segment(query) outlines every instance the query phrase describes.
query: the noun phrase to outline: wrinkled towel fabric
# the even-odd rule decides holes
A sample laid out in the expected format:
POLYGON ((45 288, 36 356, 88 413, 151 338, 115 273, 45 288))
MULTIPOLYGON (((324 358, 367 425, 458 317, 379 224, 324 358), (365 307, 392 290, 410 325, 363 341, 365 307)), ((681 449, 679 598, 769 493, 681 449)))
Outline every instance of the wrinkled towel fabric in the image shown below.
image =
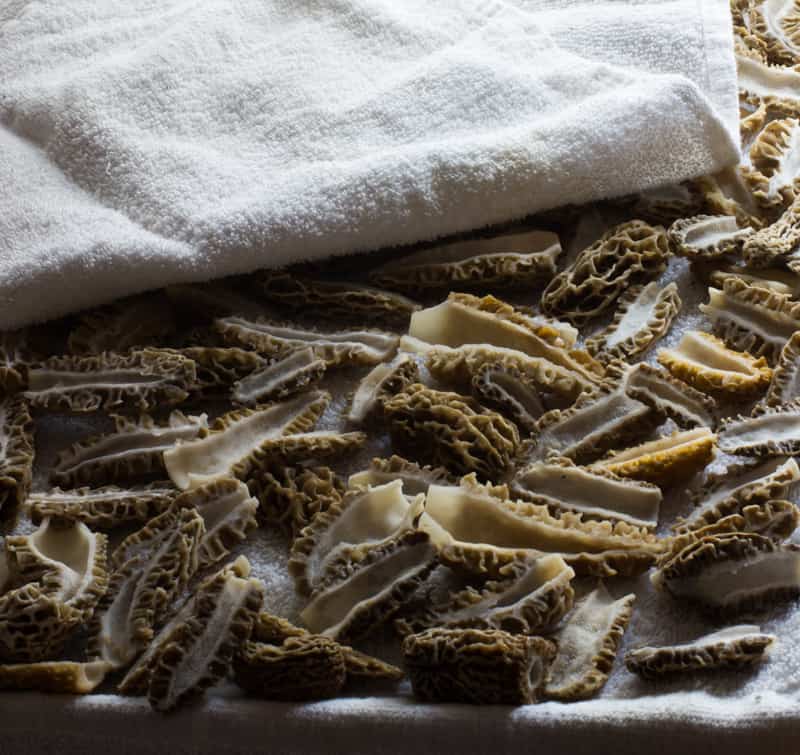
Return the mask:
POLYGON ((301 260, 415 242, 506 221, 559 205, 624 194, 715 171, 738 161, 736 81, 728 0, 334 0, 12 0, 0 6, 0 329, 21 326, 166 284, 208 279, 301 260))

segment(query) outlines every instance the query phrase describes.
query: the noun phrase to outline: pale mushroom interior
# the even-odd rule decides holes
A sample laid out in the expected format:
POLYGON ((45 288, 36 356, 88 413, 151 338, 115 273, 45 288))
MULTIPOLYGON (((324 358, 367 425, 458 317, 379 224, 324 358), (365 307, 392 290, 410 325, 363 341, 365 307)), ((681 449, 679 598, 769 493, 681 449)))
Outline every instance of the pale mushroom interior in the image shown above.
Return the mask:
POLYGON ((800 478, 800 468, 794 458, 777 457, 747 468, 735 475, 726 474, 719 485, 714 487, 702 501, 693 514, 713 509, 719 504, 728 498, 747 489, 756 489, 760 487, 766 487, 774 477, 788 472, 796 483, 800 478))
POLYGON ((131 387, 162 382, 170 376, 148 373, 143 370, 120 369, 116 370, 112 369, 92 371, 81 371, 59 370, 52 368, 30 369, 28 381, 28 393, 37 394, 58 391, 65 389, 89 387, 100 388, 118 388, 131 387))
POLYGON ((661 378, 657 373, 653 374, 637 365, 630 371, 627 381, 627 389, 644 392, 655 405, 666 410, 670 410, 675 414, 697 424, 710 424, 714 421, 708 408, 700 401, 689 396, 680 385, 675 385, 666 378, 661 378))
POLYGON ((412 359, 406 354, 400 352, 391 362, 378 364, 361 380, 357 387, 353 397, 350 411, 347 419, 352 422, 362 422, 374 407, 377 399, 377 395, 386 379, 393 375, 402 365, 412 359))
POLYGON ((253 403, 261 396, 270 393, 280 386, 292 380, 297 373, 308 369, 317 363, 322 364, 311 348, 296 350, 285 358, 260 370, 256 370, 233 385, 232 397, 237 401, 243 403, 253 403))
POLYGON ((197 511, 203 519, 206 530, 203 540, 214 536, 219 530, 224 529, 228 522, 247 512, 254 513, 258 505, 258 501, 250 495, 248 488, 244 483, 237 481, 235 486, 232 481, 217 495, 206 496, 196 507, 197 511))
POLYGON ((614 347, 634 336, 647 326, 654 314, 661 299, 662 287, 656 282, 652 282, 646 286, 628 306, 623 316, 612 332, 605 339, 606 348, 614 347))
POLYGON ((756 417, 732 422, 720 431, 719 435, 720 449, 727 451, 759 445, 771 442, 779 444, 784 441, 794 441, 800 439, 800 417, 797 412, 790 411, 782 413, 769 413, 756 417))
POLYGON ((54 562, 62 576, 62 588, 61 599, 66 602, 76 597, 93 577, 93 566, 97 545, 96 538, 86 525, 81 522, 66 528, 55 527, 48 518, 42 526, 29 536, 30 546, 46 560, 54 562))
POLYGON ((484 380, 489 385, 494 384, 511 399, 516 402, 527 415, 533 419, 538 418, 545 411, 541 399, 536 391, 514 376, 507 373, 501 369, 494 369, 489 371, 484 380))
POLYGON ((699 249, 706 249, 726 240, 749 233, 749 229, 739 229, 736 217, 727 216, 716 216, 699 219, 690 227, 686 230, 684 238, 686 245, 699 249))
POLYGON ((772 67, 748 57, 736 55, 739 84, 739 89, 763 97, 776 97, 796 100, 800 99, 800 74, 790 68, 780 68, 772 67))
POLYGON ((714 434, 707 428, 701 427, 664 437, 635 446, 616 453, 607 459, 597 463, 598 466, 609 466, 623 462, 641 458, 654 454, 658 454, 675 451, 683 446, 691 445, 699 441, 714 439, 714 434))
POLYGON ((754 332, 765 340, 779 347, 789 339, 796 330, 800 329, 800 321, 787 314, 746 302, 735 296, 731 296, 716 288, 709 288, 709 304, 700 306, 701 310, 713 317, 734 323, 743 329, 754 332))
POLYGON ((753 374, 753 369, 748 359, 723 347, 700 332, 696 331, 688 331, 683 335, 676 350, 665 349, 661 352, 675 354, 680 360, 696 365, 699 370, 717 370, 741 373, 749 376, 753 374))

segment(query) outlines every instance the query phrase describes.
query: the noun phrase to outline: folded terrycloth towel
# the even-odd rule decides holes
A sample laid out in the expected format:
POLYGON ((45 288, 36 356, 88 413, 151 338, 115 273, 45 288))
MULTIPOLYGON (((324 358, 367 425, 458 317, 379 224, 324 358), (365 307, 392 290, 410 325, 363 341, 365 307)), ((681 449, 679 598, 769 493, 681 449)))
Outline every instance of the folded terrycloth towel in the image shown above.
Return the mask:
POLYGON ((0 6, 0 328, 14 327, 170 283, 206 279, 299 260, 418 241, 512 219, 563 204, 622 194, 718 170, 738 160, 737 101, 728 0, 158 0, 12 0, 0 6))

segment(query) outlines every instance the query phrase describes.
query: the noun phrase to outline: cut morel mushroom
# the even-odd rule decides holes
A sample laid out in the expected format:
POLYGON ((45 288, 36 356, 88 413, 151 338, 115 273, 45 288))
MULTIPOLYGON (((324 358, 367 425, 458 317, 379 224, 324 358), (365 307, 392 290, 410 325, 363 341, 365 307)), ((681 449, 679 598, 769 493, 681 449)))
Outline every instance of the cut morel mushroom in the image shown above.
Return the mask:
POLYGON ((669 372, 645 363, 638 363, 627 372, 625 383, 625 391, 629 396, 642 402, 655 411, 661 419, 672 419, 675 423, 684 428, 701 427, 713 427, 715 422, 714 413, 717 404, 711 397, 693 388, 686 383, 673 377, 669 372))
POLYGON ((269 362, 255 352, 233 347, 190 346, 178 349, 168 350, 193 360, 196 364, 197 377, 192 387, 192 396, 209 396, 228 395, 236 382, 244 380, 249 374, 263 370, 269 362))
POLYGON ((749 418, 741 416, 724 419, 721 423, 718 436, 720 449, 727 453, 751 456, 780 456, 800 454, 800 402, 796 401, 773 408, 758 404, 749 418))
POLYGON ((418 304, 399 294, 353 282, 318 280, 297 276, 283 270, 269 270, 261 274, 261 288, 271 304, 277 304, 279 309, 288 309, 302 315, 329 318, 341 318, 347 321, 375 321, 406 326, 411 315, 421 308, 418 304))
POLYGON ((673 247, 678 255, 692 258, 711 259, 739 252, 746 239, 754 232, 750 227, 740 228, 735 217, 728 215, 700 215, 698 216, 678 219, 670 226, 668 234, 673 247))
POLYGON ((359 560, 353 560, 346 552, 330 566, 325 580, 319 584, 300 616, 311 631, 342 641, 356 640, 366 636, 393 617, 407 597, 415 591, 436 564, 436 549, 425 532, 410 530, 366 549, 359 560))
POLYGON ((450 595, 448 601, 431 605, 395 621, 395 628, 403 635, 419 632, 434 626, 457 628, 499 629, 516 634, 534 635, 551 630, 572 607, 574 595, 571 581, 575 573, 558 554, 536 557, 523 557, 511 562, 501 570, 499 579, 486 581, 479 589, 471 586, 450 595))
POLYGON ((174 508, 153 520, 142 530, 128 538, 124 551, 129 559, 112 573, 107 591, 97 608, 90 628, 89 653, 92 658, 109 662, 115 669, 127 666, 140 654, 173 608, 173 604, 196 571, 198 563, 198 547, 205 530, 203 520, 199 513, 190 507, 174 508))
POLYGON ((434 628, 421 633, 407 636, 402 645, 404 662, 416 698, 423 702, 524 705, 538 701, 547 667, 555 654, 555 645, 545 638, 511 634, 500 630, 458 629, 434 628))
POLYGON ((659 509, 662 499, 661 491, 654 485, 634 480, 628 480, 602 469, 580 467, 566 459, 553 458, 545 462, 533 463, 516 474, 509 486, 513 496, 535 503, 546 505, 556 511, 569 510, 600 519, 625 521, 641 527, 655 527, 658 521, 659 509))
POLYGON ((449 290, 509 288, 526 287, 549 279, 556 273, 556 262, 562 251, 558 236, 551 232, 535 230, 492 237, 453 242, 426 249, 389 262, 371 272, 370 279, 378 285, 412 293, 424 290, 445 288, 449 290))
POLYGON ((744 5, 747 17, 746 24, 751 36, 757 40, 759 49, 763 49, 768 60, 777 65, 794 66, 800 63, 800 7, 795 0, 769 0, 765 2, 744 5))
POLYGON ((248 487, 260 503, 255 515, 261 525, 278 527, 294 541, 303 529, 308 526, 318 512, 328 510, 332 505, 341 501, 345 488, 344 481, 330 467, 314 467, 301 464, 289 465, 283 460, 278 459, 275 464, 262 465, 248 480, 248 487))
POLYGON ((414 496, 420 493, 426 493, 431 484, 455 484, 456 478, 443 467, 422 466, 394 454, 389 459, 374 458, 367 470, 349 475, 347 486, 351 489, 359 487, 376 486, 397 480, 402 480, 404 494, 414 496))
POLYGON ((11 396, 0 400, 0 512, 22 503, 26 499, 31 485, 34 456, 33 422, 27 404, 21 396, 11 396))
POLYGON ((727 265, 719 267, 708 274, 709 280, 719 288, 723 288, 725 283, 729 279, 738 279, 749 286, 761 288, 791 297, 795 299, 800 295, 800 276, 788 270, 780 268, 756 268, 744 266, 727 265))
POLYGON ((381 415, 384 401, 403 390, 410 384, 418 382, 420 377, 419 368, 415 359, 407 353, 399 353, 392 361, 380 364, 373 368, 359 383, 353 396, 350 409, 347 415, 348 422, 359 424, 381 415))
POLYGON ((33 493, 27 498, 33 523, 38 524, 46 517, 80 521, 92 527, 103 530, 140 522, 145 522, 166 510, 180 492, 170 482, 156 482, 138 487, 122 488, 114 485, 96 488, 87 487, 65 490, 56 487, 44 493, 33 493))
POLYGON ((800 303, 791 300, 787 295, 748 284, 741 280, 732 278, 725 281, 722 290, 709 288, 709 303, 700 305, 700 310, 709 317, 714 324, 714 329, 727 344, 740 351, 745 351, 755 356, 763 356, 772 361, 776 358, 787 341, 800 327, 800 303))
POLYGON ((609 456, 595 463, 593 468, 602 468, 620 477, 629 478, 651 482, 662 486, 669 485, 692 476, 712 462, 715 454, 716 437, 708 428, 700 428, 676 432, 670 435, 625 450, 612 452, 609 456))
POLYGON ((165 425, 158 424, 149 416, 143 415, 136 422, 120 416, 113 416, 116 427, 115 432, 81 441, 60 453, 50 475, 52 482, 60 485, 73 486, 84 484, 99 485, 118 482, 125 482, 139 478, 166 472, 163 453, 171 448, 179 441, 192 440, 207 435, 208 425, 206 415, 188 416, 179 411, 173 411, 165 425))
POLYGON ((749 95, 754 95, 769 108, 773 108, 788 115, 797 115, 800 111, 800 74, 792 68, 768 65, 758 54, 749 55, 737 53, 736 58, 739 89, 749 95))
POLYGON ((399 337, 391 333, 367 329, 330 331, 326 332, 285 324, 275 323, 261 319, 252 321, 237 317, 228 317, 215 320, 215 327, 229 344, 254 348, 262 354, 269 356, 284 356, 289 352, 303 348, 311 348, 317 357, 325 361, 328 366, 349 365, 374 365, 392 356, 397 349, 399 337))
POLYGON ((742 173, 756 201, 767 210, 782 209, 791 203, 797 195, 796 177, 800 160, 800 123, 797 118, 788 117, 771 120, 761 129, 754 139, 749 150, 748 166, 743 166, 742 173))
POLYGON ((182 490, 221 476, 232 476, 239 477, 253 466, 262 444, 292 433, 304 433, 312 428, 330 402, 330 394, 319 391, 312 391, 286 401, 248 409, 232 411, 218 418, 211 427, 211 431, 204 437, 194 441, 179 443, 164 453, 164 463, 173 482, 182 490))
POLYGON ((625 359, 643 353, 668 331, 681 308, 682 304, 675 282, 662 287, 655 281, 643 287, 634 287, 621 298, 613 321, 609 326, 586 341, 586 346, 590 353, 603 359, 625 359))
POLYGON ((50 661, 24 664, 0 665, 0 690, 20 691, 25 690, 61 694, 89 694, 101 684, 110 668, 107 664, 101 661, 82 663, 67 661, 50 661))
POLYGON ((581 325, 607 311, 622 293, 634 285, 646 283, 654 279, 665 270, 670 251, 667 235, 662 226, 651 226, 639 220, 633 220, 611 229, 596 242, 580 253, 574 263, 552 280, 542 295, 541 305, 544 312, 552 316, 563 317, 576 325, 581 325))
POLYGON ((252 405, 262 401, 280 400, 301 392, 316 384, 324 375, 326 368, 325 361, 317 357, 311 348, 294 351, 259 370, 254 371, 233 384, 231 397, 237 404, 252 405))
POLYGON ((607 681, 632 614, 635 595, 630 594, 615 600, 602 584, 580 601, 560 631, 555 635, 558 651, 546 677, 544 688, 545 697, 566 702, 586 699, 592 697, 600 691, 607 681))
POLYGON ((108 584, 106 565, 106 535, 92 533, 83 523, 66 523, 48 519, 31 535, 6 537, 5 552, 8 570, 7 583, 0 594, 0 659, 26 662, 46 659, 60 654, 73 633, 90 619, 108 584))
POLYGON ((764 390, 770 382, 772 372, 764 357, 756 358, 747 353, 732 350, 726 347, 723 341, 708 333, 690 330, 683 335, 677 347, 673 349, 661 349, 658 353, 658 361, 667 368, 674 377, 687 383, 701 391, 735 396, 750 395, 764 390))
POLYGON ((727 617, 765 609, 800 595, 800 547, 792 545, 778 545, 762 534, 733 532, 707 536, 693 542, 673 555, 652 574, 651 580, 657 588, 668 592, 676 598, 685 601, 714 616, 727 617))
POLYGON ((98 355, 78 357, 66 356, 52 357, 31 368, 28 373, 28 385, 24 394, 33 406, 55 411, 86 412, 119 408, 142 411, 178 404, 187 398, 196 378, 196 365, 192 360, 166 350, 144 349, 124 354, 105 352, 98 355))
POLYGON ((745 669, 762 662, 769 648, 775 640, 775 636, 763 633, 758 625, 737 625, 680 644, 656 647, 646 646, 635 649, 625 654, 625 663, 628 670, 646 679, 658 679, 664 677, 727 669, 745 669))
POLYGON ((544 359, 573 373, 580 379, 590 384, 599 382, 605 370, 587 352, 573 349, 564 340, 558 328, 523 314, 510 305, 491 296, 481 298, 467 294, 451 293, 443 303, 416 313, 411 318, 409 336, 431 344, 456 348, 471 344, 481 344, 513 350, 544 359))
POLYGON ((249 639, 263 601, 264 586, 261 581, 250 577, 250 565, 245 557, 239 558, 202 582, 177 614, 154 639, 148 649, 120 684, 120 690, 127 693, 145 692, 152 707, 163 712, 169 711, 224 679, 231 670, 235 654, 249 639))
POLYGON ((585 521, 580 514, 566 511, 554 516, 547 506, 523 501, 510 501, 507 486, 479 485, 473 476, 468 476, 457 486, 430 485, 419 527, 429 533, 440 550, 440 559, 455 568, 494 578, 501 576, 503 567, 523 555, 559 554, 580 575, 640 574, 653 564, 662 549, 662 545, 648 529, 631 525, 625 522, 585 521))
MULTIPOLYGON (((743 247, 743 258, 747 264, 757 268, 762 268, 770 266, 786 266, 795 273, 799 272, 797 268, 797 258, 795 254, 800 246, 800 197, 797 197, 794 201, 775 222, 759 230, 747 239, 743 247)), ((795 74, 800 81, 800 72, 795 74)))
POLYGON ((524 372, 512 366, 505 366, 502 361, 485 363, 477 370, 472 380, 472 393, 478 402, 489 408, 497 411, 511 420, 521 431, 530 433, 534 430, 538 419, 546 411, 536 383, 528 379, 524 372))
POLYGON ((300 533, 291 548, 288 567, 299 593, 307 596, 329 576, 329 569, 343 558, 359 559, 372 548, 388 541, 402 532, 412 528, 423 511, 424 496, 420 494, 411 500, 403 494, 403 481, 398 480, 375 487, 361 488, 348 491, 340 501, 319 512, 300 533))
POLYGON ((441 465, 454 472, 467 473, 476 472, 486 479, 494 479, 505 472, 511 465, 519 446, 519 434, 516 426, 498 413, 480 408, 471 398, 454 393, 434 390, 416 382, 384 402, 383 408, 393 440, 420 460, 441 465))
POLYGON ((800 331, 794 333, 786 342, 782 349, 769 386, 765 400, 768 405, 773 406, 790 403, 800 398, 800 331))
POLYGON ((772 459, 731 466, 723 472, 709 478, 692 498, 696 508, 685 518, 678 520, 673 530, 679 532, 698 529, 733 514, 738 514, 745 506, 789 498, 800 482, 800 467, 793 458, 777 457, 772 459))
POLYGON ((169 302, 161 291, 127 298, 112 304, 82 313, 75 328, 69 333, 68 346, 70 353, 80 355, 97 354, 109 351, 120 353, 158 343, 176 331, 176 325, 169 302))
POLYGON ((499 365, 504 371, 520 373, 526 384, 546 394, 552 394, 573 401, 581 392, 595 387, 596 381, 590 381, 567 369, 544 358, 530 356, 518 350, 481 344, 459 346, 458 348, 434 346, 426 351, 426 366, 434 377, 443 382, 465 388, 471 387, 480 371, 487 365, 499 365))
POLYGON ((542 459, 549 455, 563 456, 581 463, 594 460, 610 449, 628 441, 635 441, 648 433, 655 425, 656 415, 649 406, 626 394, 625 376, 621 375, 617 380, 609 380, 597 389, 583 394, 570 408, 563 410, 555 409, 543 415, 538 421, 534 435, 535 443, 531 449, 533 459, 542 459))

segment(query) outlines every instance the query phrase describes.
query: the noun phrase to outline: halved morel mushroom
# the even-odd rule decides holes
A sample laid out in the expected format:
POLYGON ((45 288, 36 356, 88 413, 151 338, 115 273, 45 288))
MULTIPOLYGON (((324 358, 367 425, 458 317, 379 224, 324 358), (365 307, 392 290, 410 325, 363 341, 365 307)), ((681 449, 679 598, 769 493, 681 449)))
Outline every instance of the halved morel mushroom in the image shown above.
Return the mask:
POLYGON ((631 617, 636 595, 629 594, 615 600, 602 584, 580 602, 568 617, 564 626, 555 636, 558 651, 545 679, 544 694, 549 699, 564 701, 582 700, 592 697, 600 691, 605 684, 615 661, 623 636, 631 617))
POLYGON ((781 350, 777 365, 774 369, 771 382, 769 386, 765 400, 767 404, 773 406, 790 403, 800 398, 800 332, 795 332, 786 342, 781 350))
POLYGON ((715 330, 727 344, 741 351, 746 351, 756 356, 763 356, 774 361, 787 341, 800 327, 800 302, 794 302, 788 296, 756 286, 751 286, 740 280, 730 279, 725 282, 722 290, 709 288, 709 304, 700 304, 700 310, 712 320, 715 330))
POLYGON ((95 690, 103 681, 109 669, 109 665, 101 661, 82 663, 70 661, 47 661, 35 663, 0 665, 0 690, 31 690, 41 692, 61 694, 88 694, 95 690))
POLYGON ((631 397, 647 405, 663 419, 671 419, 680 426, 685 428, 700 427, 711 427, 715 424, 714 413, 717 404, 711 397, 695 389, 686 383, 673 377, 669 372, 645 363, 638 363, 627 372, 625 380, 625 392, 631 397))
POLYGON ((324 375, 326 368, 325 361, 317 357, 311 348, 294 351, 259 370, 254 371, 233 384, 231 397, 237 404, 252 405, 263 401, 280 400, 301 392, 316 384, 324 375))
POLYGON ((419 382, 419 368, 415 359, 407 353, 400 353, 390 361, 376 365, 359 383, 353 396, 347 418, 352 423, 359 424, 381 415, 384 401, 403 390, 412 383, 419 382))
POLYGON ((450 595, 447 601, 426 606, 423 610, 406 615, 395 622, 395 628, 403 635, 419 632, 434 626, 453 628, 499 629, 513 633, 534 635, 551 630, 572 607, 574 593, 571 583, 575 573, 559 555, 546 555, 538 557, 526 557, 515 560, 502 569, 500 578, 487 581, 477 589, 471 586, 450 595))
POLYGON ((800 74, 792 68, 770 65, 763 61, 757 54, 747 55, 737 52, 736 56, 739 90, 758 97, 764 104, 788 115, 798 115, 800 111, 800 74))
POLYGON ((486 365, 500 365, 506 371, 515 371, 521 374, 527 384, 546 394, 553 394, 568 400, 573 400, 582 392, 595 386, 597 382, 585 379, 567 368, 540 357, 533 357, 517 350, 483 344, 474 344, 454 348, 443 346, 436 346, 426 350, 426 366, 433 376, 443 382, 462 388, 470 387, 481 369, 486 365))
POLYGON ((716 436, 708 429, 703 427, 682 431, 620 451, 614 451, 607 457, 595 463, 593 468, 603 468, 620 477, 646 481, 662 485, 670 485, 692 476, 712 462, 715 454, 716 436))
POLYGON ((11 396, 0 400, 0 511, 19 504, 26 499, 31 485, 34 454, 33 423, 26 401, 21 396, 11 396))
POLYGON ((779 65, 792 66, 800 64, 800 5, 794 0, 773 0, 765 2, 750 4, 747 10, 749 32, 758 39, 766 55, 771 62, 779 65))
MULTIPOLYGON (((704 210, 717 214, 729 215, 736 218, 740 227, 750 227, 760 230, 765 224, 762 215, 762 211, 744 180, 737 165, 723 170, 712 176, 702 176, 693 182, 701 193, 705 205, 704 210)), ((745 98, 746 102, 752 100, 754 108, 759 109, 763 106, 763 110, 753 119, 759 122, 752 124, 752 135, 755 136, 763 123, 758 117, 763 114, 766 119, 766 107, 758 97, 745 98)), ((740 120, 741 130, 745 131, 746 122, 740 120)), ((749 138, 747 133, 743 133, 743 141, 749 138)), ((740 103, 744 100, 740 94, 740 103)))
POLYGON ((308 527, 303 529, 292 545, 288 566, 299 593, 309 595, 329 574, 330 567, 342 558, 360 559, 368 550, 391 539, 413 527, 422 512, 424 499, 420 494, 409 500, 403 493, 403 484, 401 479, 374 487, 358 488, 347 492, 340 502, 334 502, 314 517, 308 527))
POLYGON ((328 510, 332 505, 341 501, 345 488, 344 482, 330 467, 313 467, 300 464, 292 466, 280 459, 274 464, 261 465, 249 478, 247 483, 251 493, 260 501, 256 514, 260 525, 278 526, 294 541, 303 529, 309 525, 318 512, 328 510))
POLYGON ((457 486, 430 485, 426 499, 425 510, 419 521, 419 528, 429 533, 440 550, 440 559, 452 567, 491 577, 499 576, 503 567, 521 556, 551 553, 559 554, 580 575, 638 574, 650 567, 662 549, 662 545, 649 529, 618 521, 585 521, 581 515, 567 511, 554 516, 546 505, 510 500, 507 486, 479 485, 473 476, 468 476, 457 486))
POLYGON ((750 395, 766 389, 773 374, 764 357, 756 358, 745 352, 735 351, 726 347, 722 340, 706 332, 690 330, 683 335, 677 347, 673 349, 661 349, 658 353, 658 361, 667 368, 673 376, 704 392, 727 394, 733 396, 750 395))
POLYGON ((191 440, 207 435, 208 425, 206 415, 188 416, 177 410, 171 413, 166 424, 159 424, 146 414, 135 421, 119 416, 112 415, 116 426, 115 432, 104 435, 91 437, 74 445, 60 453, 50 475, 55 484, 73 486, 84 484, 101 485, 106 483, 123 482, 155 474, 164 474, 166 470, 162 453, 171 448, 179 441, 191 440))
POLYGON ((353 282, 318 280, 298 276, 284 270, 270 271, 260 274, 260 285, 269 302, 277 304, 280 309, 289 309, 305 316, 315 316, 341 318, 346 320, 373 321, 406 325, 411 315, 420 308, 418 304, 399 294, 353 282))
POLYGON ((588 468, 577 466, 567 459, 553 458, 544 463, 539 462, 529 465, 516 474, 509 486, 514 496, 531 502, 548 506, 555 511, 575 511, 594 518, 624 521, 642 527, 656 527, 662 495, 656 485, 625 479, 601 468, 588 468))
POLYGON ((351 475, 348 479, 348 488, 352 489, 360 487, 376 486, 397 480, 402 481, 404 494, 414 496, 420 493, 426 493, 429 486, 433 484, 444 484, 455 483, 456 479, 448 470, 443 467, 422 466, 394 454, 389 459, 374 458, 368 469, 351 475))
POLYGON ((725 283, 729 278, 738 279, 750 287, 761 288, 796 299, 800 294, 800 276, 795 273, 783 268, 756 268, 745 266, 726 265, 709 272, 709 280, 719 288, 724 288, 725 283))
POLYGON ((306 432, 312 428, 330 402, 330 393, 313 391, 280 403, 274 403, 250 409, 234 410, 218 418, 207 435, 197 440, 179 443, 164 452, 164 463, 173 482, 182 489, 222 476, 238 477, 251 467, 260 447, 266 442, 289 434, 306 432))
POLYGON ((727 453, 751 456, 782 456, 800 453, 800 402, 796 401, 778 407, 756 406, 749 418, 741 416, 724 419, 720 425, 718 437, 720 449, 727 453))
POLYGON ((540 357, 573 373, 580 379, 591 384, 597 383, 602 377, 604 370, 587 352, 570 348, 561 335, 559 329, 523 314, 510 305, 491 296, 480 298, 467 294, 451 293, 443 303, 416 313, 412 316, 408 336, 433 344, 455 348, 471 344, 480 344, 520 351, 534 357, 540 357))
POLYGON ((156 482, 151 484, 128 488, 122 488, 114 485, 96 488, 86 487, 64 490, 57 487, 43 493, 31 493, 27 499, 32 520, 36 524, 48 517, 80 521, 92 527, 103 530, 138 522, 144 522, 158 515, 169 507, 179 492, 170 482, 156 482))
POLYGON ((655 281, 643 287, 635 287, 621 297, 613 322, 609 326, 586 341, 586 346, 590 353, 605 359, 619 359, 630 358, 644 352, 669 330, 682 305, 675 282, 662 287, 655 281))
POLYGON ((31 535, 6 537, 5 548, 8 570, 7 584, 0 589, 0 658, 15 661, 37 661, 58 655, 63 649, 71 635, 91 618, 108 585, 108 573, 106 567, 106 536, 92 532, 82 523, 68 523, 47 519, 31 535))
POLYGON ((412 634, 405 638, 402 646, 404 663, 411 682, 414 695, 422 702, 441 702, 520 705, 529 704, 538 700, 547 667, 555 654, 555 645, 545 638, 511 634, 500 630, 458 629, 433 628, 419 634, 412 634))
POLYGON ((176 616, 154 639, 148 651, 130 671, 120 686, 123 691, 134 692, 145 688, 151 707, 166 713, 189 699, 197 696, 226 677, 231 670, 235 654, 249 638, 263 601, 264 585, 260 580, 250 577, 250 564, 243 556, 202 582, 176 616))
POLYGON ((667 676, 684 675, 726 669, 738 669, 749 668, 763 661, 768 650, 776 639, 774 635, 763 633, 758 625, 738 625, 714 632, 680 644, 654 647, 648 646, 636 648, 625 655, 625 663, 628 670, 646 679, 659 679, 667 676))
POLYGON ((436 564, 436 549, 425 532, 408 530, 357 553, 346 551, 335 561, 331 563, 325 578, 316 588, 300 616, 311 631, 342 641, 355 640, 365 637, 393 617, 408 596, 414 592, 436 564))
MULTIPOLYGON (((743 247, 743 259, 750 265, 757 268, 775 265, 785 265, 792 269, 792 256, 800 245, 800 198, 799 196, 783 213, 775 222, 761 229, 747 239, 743 247)), ((800 80, 800 73, 796 74, 800 80)))
POLYGON ((651 575, 651 580, 658 589, 667 591, 676 598, 685 601, 714 616, 726 617, 774 606, 800 595, 800 547, 792 545, 778 545, 761 534, 733 532, 706 536, 691 543, 673 555, 651 575))
POLYGON ((196 364, 197 377, 192 387, 193 396, 205 397, 209 396, 228 395, 234 384, 247 378, 250 374, 260 371, 268 365, 268 361, 255 352, 233 347, 191 346, 183 348, 165 350, 193 360, 196 364))
POLYGON ((644 436, 655 426, 657 416, 649 406, 627 394, 625 374, 614 373, 615 379, 610 379, 594 390, 582 394, 569 409, 555 409, 543 415, 537 422, 534 434, 535 443, 530 449, 532 458, 541 459, 549 455, 556 455, 570 458, 580 463, 596 459, 609 449, 629 441, 634 441, 644 436))
POLYGON ((196 365, 192 360, 166 350, 144 349, 125 354, 105 353, 89 356, 66 356, 52 357, 29 368, 27 389, 24 394, 33 406, 55 411, 88 412, 118 408, 142 411, 179 404, 187 398, 196 378, 196 365))
POLYGON ((68 349, 73 354, 84 355, 108 352, 123 352, 156 344, 175 332, 177 326, 168 300, 161 291, 127 298, 109 305, 87 311, 79 315, 77 324, 68 336, 68 349))
POLYGON ((660 226, 652 226, 639 220, 632 220, 609 230, 596 242, 580 253, 573 264, 554 278, 542 294, 541 305, 544 312, 553 316, 562 316, 576 325, 581 325, 608 310, 622 293, 632 286, 651 281, 666 269, 666 262, 670 254, 669 242, 665 230, 660 226))
POLYGON ((793 201, 797 193, 796 176, 800 160, 800 122, 795 118, 781 118, 769 122, 760 131, 749 148, 749 164, 743 168, 743 175, 758 203, 767 210, 786 207, 793 201))
POLYGON ((551 232, 535 230, 486 238, 453 242, 426 249, 389 262, 371 272, 370 279, 378 285, 412 293, 422 290, 437 289, 459 290, 479 288, 524 287, 550 279, 556 273, 556 262, 562 251, 558 236, 551 232))
POLYGON ((399 344, 399 337, 390 333, 369 329, 322 331, 263 320, 248 320, 241 317, 227 317, 215 320, 215 327, 229 344, 250 347, 267 356, 283 356, 292 351, 304 348, 311 348, 317 357, 325 361, 328 366, 350 364, 374 365, 392 356, 399 344))
POLYGON ((91 658, 104 661, 116 668, 127 666, 144 650, 156 631, 173 609, 173 604, 196 571, 198 564, 198 547, 205 530, 203 519, 197 511, 189 506, 170 510, 151 521, 149 525, 128 540, 124 551, 130 558, 112 573, 108 588, 95 613, 90 627, 89 652, 91 658))
POLYGON ((546 411, 536 383, 528 378, 524 372, 513 366, 507 366, 501 361, 485 363, 478 368, 472 380, 472 393, 476 400, 486 407, 497 411, 511 420, 521 431, 530 433, 534 430, 538 419, 546 411))
POLYGON ((695 508, 688 516, 677 521, 674 529, 679 532, 698 529, 729 515, 739 513, 747 505, 779 500, 788 498, 800 482, 800 467, 793 458, 778 457, 764 461, 758 461, 727 467, 724 472, 711 476, 692 498, 695 508))
POLYGON ((393 440, 417 459, 434 464, 439 464, 454 472, 466 473, 476 472, 486 479, 495 479, 510 467, 519 445, 519 434, 515 425, 496 412, 481 408, 473 399, 454 393, 434 390, 416 382, 384 402, 383 409, 393 440))
POLYGON ((673 247, 678 255, 692 258, 711 259, 739 252, 746 239, 754 232, 750 227, 740 228, 736 218, 730 215, 698 215, 700 216, 682 218, 677 220, 670 226, 668 235, 673 247))

